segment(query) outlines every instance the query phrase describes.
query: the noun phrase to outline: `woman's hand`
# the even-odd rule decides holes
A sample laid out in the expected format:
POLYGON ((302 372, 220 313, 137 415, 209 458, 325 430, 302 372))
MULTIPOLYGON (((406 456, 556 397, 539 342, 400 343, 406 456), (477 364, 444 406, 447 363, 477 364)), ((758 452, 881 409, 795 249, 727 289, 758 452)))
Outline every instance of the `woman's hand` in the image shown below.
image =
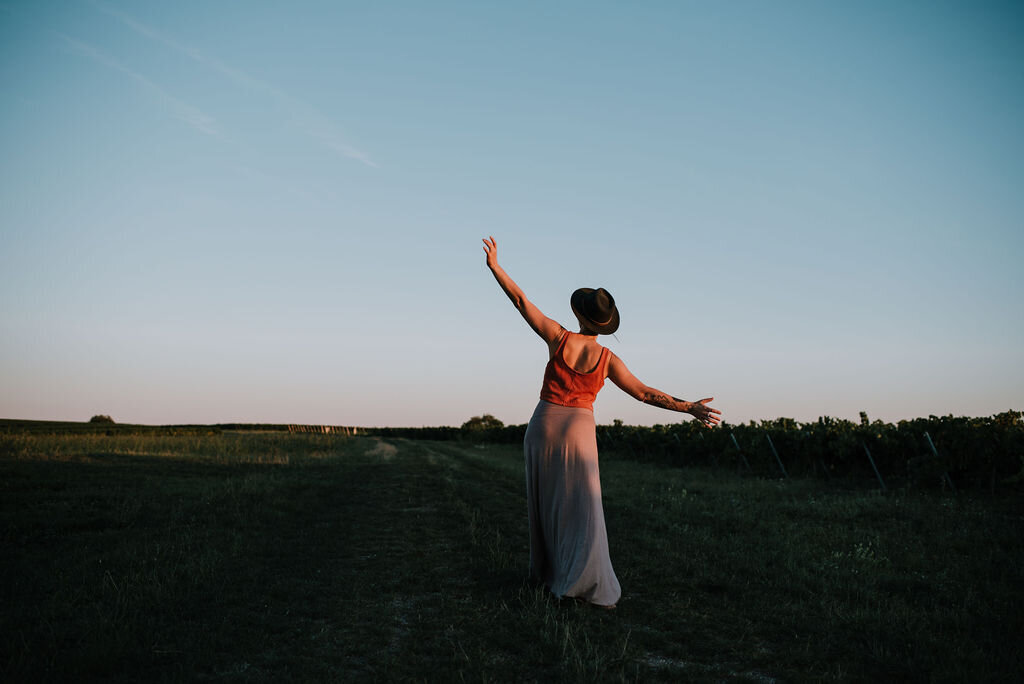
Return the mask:
POLYGON ((691 402, 687 412, 704 425, 708 427, 713 427, 720 422, 719 416, 721 412, 715 409, 705 405, 714 399, 713 397, 703 399, 696 402, 691 402))
POLYGON ((497 251, 496 242, 492 235, 488 238, 483 238, 484 246, 484 250, 486 253, 486 263, 489 268, 493 270, 498 266, 497 257, 497 251))

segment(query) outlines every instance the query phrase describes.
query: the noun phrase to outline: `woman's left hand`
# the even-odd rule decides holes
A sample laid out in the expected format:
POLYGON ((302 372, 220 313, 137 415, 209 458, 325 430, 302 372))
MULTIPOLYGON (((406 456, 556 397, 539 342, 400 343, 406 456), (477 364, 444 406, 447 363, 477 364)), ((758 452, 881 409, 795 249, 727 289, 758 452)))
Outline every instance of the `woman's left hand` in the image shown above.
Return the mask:
POLYGON ((720 419, 719 416, 721 412, 715 409, 705 405, 714 399, 713 397, 703 399, 696 402, 691 402, 688 412, 704 425, 708 427, 712 427, 719 423, 720 419))

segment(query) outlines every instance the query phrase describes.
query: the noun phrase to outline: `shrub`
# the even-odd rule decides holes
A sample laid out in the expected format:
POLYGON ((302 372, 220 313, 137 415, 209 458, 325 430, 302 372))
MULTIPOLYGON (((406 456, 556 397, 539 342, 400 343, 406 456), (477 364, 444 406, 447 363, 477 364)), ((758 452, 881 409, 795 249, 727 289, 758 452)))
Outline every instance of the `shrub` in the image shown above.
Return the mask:
POLYGON ((94 415, 89 421, 89 423, 96 424, 113 424, 116 422, 108 415, 98 414, 100 415, 94 415))
POLYGON ((466 431, 487 430, 496 429, 504 427, 504 423, 490 414, 485 414, 481 416, 475 416, 468 420, 461 426, 461 430, 466 431))

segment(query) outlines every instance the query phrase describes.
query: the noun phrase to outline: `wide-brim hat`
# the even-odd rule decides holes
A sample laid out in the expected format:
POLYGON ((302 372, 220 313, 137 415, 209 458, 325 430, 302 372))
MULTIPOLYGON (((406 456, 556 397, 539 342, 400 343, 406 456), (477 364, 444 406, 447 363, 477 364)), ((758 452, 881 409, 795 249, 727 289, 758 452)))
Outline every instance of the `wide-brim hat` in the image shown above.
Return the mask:
POLYGON ((614 299, 610 293, 603 288, 579 288, 572 294, 570 302, 573 312, 592 330, 600 334, 610 334, 615 332, 619 326, 620 318, 614 299))

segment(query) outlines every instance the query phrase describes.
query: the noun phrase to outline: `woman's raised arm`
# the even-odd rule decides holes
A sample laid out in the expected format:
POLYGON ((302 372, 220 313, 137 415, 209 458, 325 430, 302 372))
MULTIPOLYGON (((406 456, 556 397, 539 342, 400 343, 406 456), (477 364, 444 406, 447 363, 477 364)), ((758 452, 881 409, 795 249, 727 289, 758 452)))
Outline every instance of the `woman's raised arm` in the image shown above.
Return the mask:
POLYGON ((707 398, 694 402, 687 401, 676 398, 643 383, 632 374, 626 366, 616 355, 612 352, 608 367, 608 377, 620 388, 631 396, 642 402, 669 410, 688 413, 705 425, 713 428, 720 420, 720 411, 705 405, 714 399, 707 398))
POLYGON ((503 290, 532 329, 549 345, 556 339, 562 330, 562 326, 554 320, 547 317, 534 305, 527 298, 521 289, 502 268, 497 262, 497 249, 495 240, 492 236, 483 239, 487 265, 503 290))

